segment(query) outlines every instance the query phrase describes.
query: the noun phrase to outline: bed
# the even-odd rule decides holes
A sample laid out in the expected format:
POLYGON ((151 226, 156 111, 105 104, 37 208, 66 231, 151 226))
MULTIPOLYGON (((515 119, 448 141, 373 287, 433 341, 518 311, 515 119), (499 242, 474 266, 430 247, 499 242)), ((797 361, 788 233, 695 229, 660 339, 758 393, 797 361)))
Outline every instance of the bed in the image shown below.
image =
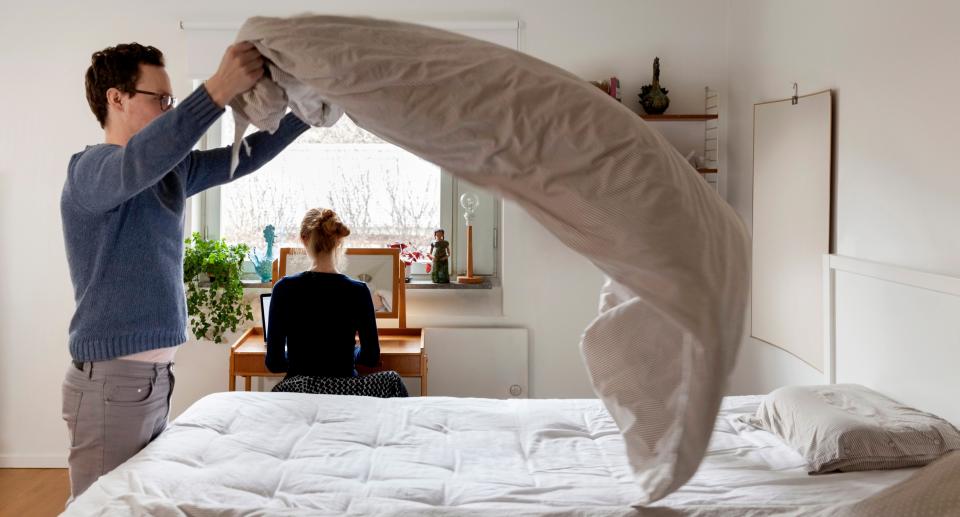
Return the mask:
MULTIPOLYGON (((538 514, 642 515, 631 506, 640 497, 625 457, 623 441, 613 420, 598 400, 510 400, 431 398, 385 399, 298 394, 231 392, 206 396, 181 415, 162 436, 131 460, 105 476, 74 502, 65 515, 109 515, 129 512, 156 515, 255 515, 538 514)), ((654 506, 687 514, 739 514, 747 509, 772 513, 814 507, 826 501, 859 500, 907 478, 915 469, 808 476, 803 459, 771 434, 744 424, 737 417, 755 412, 760 396, 725 397, 705 461, 694 479, 654 506)))
MULTIPOLYGON (((605 272, 598 317, 584 330, 581 354, 599 400, 493 400, 433 398, 385 401, 354 398, 271 394, 216 394, 199 401, 145 450, 94 484, 71 505, 66 514, 235 515, 368 514, 780 515, 829 511, 833 505, 870 499, 911 476, 908 469, 808 477, 801 458, 769 434, 742 425, 737 418, 756 409, 758 398, 720 398, 741 341, 748 286, 747 231, 737 215, 666 141, 628 110, 572 74, 516 51, 430 28, 381 20, 307 15, 290 19, 255 17, 246 22, 236 38, 253 41, 271 64, 271 78, 232 102, 240 136, 246 119, 271 130, 289 106, 304 120, 323 127, 345 112, 361 127, 519 205, 563 242, 605 272)), ((849 362, 850 327, 861 315, 843 316, 845 310, 865 306, 837 296, 836 327, 828 331, 833 342, 826 381, 860 382, 930 412, 948 408, 928 389, 889 385, 866 374, 879 359, 903 373, 905 363, 867 341, 849 362)), ((957 383, 938 337, 956 343, 953 312, 944 316, 940 335, 923 343, 898 341, 890 344, 921 364, 910 379, 932 380, 938 392, 957 383)), ((870 314, 870 321, 893 321, 892 314, 870 314)), ((922 318, 906 325, 918 336, 922 318)))
MULTIPOLYGON (((960 514, 959 454, 953 454, 951 475, 938 474, 932 467, 808 476, 803 458, 774 435, 741 422, 740 416, 756 412, 761 396, 724 397, 705 458, 695 476, 681 488, 648 508, 633 507, 641 494, 632 475, 618 427, 599 400, 501 400, 434 397, 391 399, 276 393, 229 392, 206 396, 186 411, 159 438, 125 464, 101 478, 70 505, 64 515, 322 515, 326 514, 389 515, 834 515, 833 506, 867 501, 875 507, 847 515, 873 515, 890 504, 874 495, 897 484, 893 502, 901 501, 905 479, 915 487, 943 487, 948 511, 934 510, 932 515, 960 514)), ((955 311, 960 309, 960 280, 836 256, 825 259, 825 291, 828 297, 826 381, 860 382, 911 405, 940 414, 956 424, 957 379, 952 370, 960 353, 955 334, 955 311), (909 351, 899 344, 910 339, 909 351)), ((910 496, 909 502, 935 500, 935 495, 910 496)))

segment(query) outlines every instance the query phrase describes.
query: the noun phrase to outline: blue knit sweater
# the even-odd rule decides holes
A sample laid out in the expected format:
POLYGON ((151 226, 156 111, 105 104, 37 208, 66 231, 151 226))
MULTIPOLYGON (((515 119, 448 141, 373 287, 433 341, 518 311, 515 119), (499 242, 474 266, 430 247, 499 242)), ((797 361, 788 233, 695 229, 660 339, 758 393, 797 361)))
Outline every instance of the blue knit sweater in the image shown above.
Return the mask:
MULTIPOLYGON (((132 137, 124 147, 108 144, 92 145, 71 157, 61 199, 61 212, 67 258, 74 290, 76 309, 69 327, 69 346, 72 357, 79 361, 99 361, 185 342, 187 317, 183 282, 184 212, 187 197, 230 181, 230 147, 204 151, 190 150, 222 112, 202 86, 175 108, 157 118, 132 137)), ((291 114, 284 118, 275 134, 259 132, 246 137, 251 149, 250 157, 243 152, 233 179, 249 174, 268 162, 309 127, 291 114)))

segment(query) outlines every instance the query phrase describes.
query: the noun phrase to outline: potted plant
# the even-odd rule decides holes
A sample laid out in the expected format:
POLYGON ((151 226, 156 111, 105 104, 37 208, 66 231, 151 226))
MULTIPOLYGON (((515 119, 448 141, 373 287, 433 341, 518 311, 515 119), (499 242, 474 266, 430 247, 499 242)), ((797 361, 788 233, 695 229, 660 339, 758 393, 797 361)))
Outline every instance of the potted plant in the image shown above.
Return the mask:
POLYGON ((405 274, 405 281, 409 283, 411 280, 411 274, 425 274, 430 272, 430 260, 433 258, 428 254, 423 252, 409 242, 393 242, 386 247, 395 248, 400 250, 400 261, 404 264, 405 274), (414 271, 415 265, 420 267, 414 271))
POLYGON ((184 260, 184 279, 187 289, 187 308, 194 336, 200 339, 209 339, 217 343, 223 342, 223 335, 227 330, 235 332, 239 324, 253 320, 252 306, 243 300, 243 287, 240 279, 242 263, 250 248, 244 244, 229 245, 223 240, 207 240, 202 238, 200 234, 195 232, 191 239, 187 239, 184 260))

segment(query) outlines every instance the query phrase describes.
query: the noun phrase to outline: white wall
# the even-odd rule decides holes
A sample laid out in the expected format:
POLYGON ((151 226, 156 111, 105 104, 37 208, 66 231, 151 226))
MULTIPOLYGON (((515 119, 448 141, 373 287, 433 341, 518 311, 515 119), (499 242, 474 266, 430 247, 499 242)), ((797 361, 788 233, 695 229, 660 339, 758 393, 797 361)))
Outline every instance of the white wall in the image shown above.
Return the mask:
MULTIPOLYGON (((664 84, 671 89, 672 112, 700 110, 704 84, 724 92, 722 117, 726 127, 726 193, 745 221, 751 222, 752 103, 789 96, 791 83, 798 82, 803 93, 835 89, 835 170, 837 178, 837 253, 957 276, 960 272, 959 181, 954 149, 960 112, 955 93, 960 71, 955 65, 960 35, 953 25, 960 16, 960 3, 946 1, 863 0, 790 2, 779 0, 675 1, 665 0, 589 2, 540 0, 475 2, 447 1, 394 2, 368 0, 323 2, 324 12, 425 20, 522 19, 522 50, 590 78, 620 75, 626 91, 623 100, 636 109, 635 91, 649 79, 652 57, 661 56, 664 84)), ((305 0, 272 2, 267 10, 254 0, 205 2, 174 0, 157 8, 129 2, 70 3, 42 1, 4 3, 0 32, 9 43, 0 49, 5 122, 0 125, 0 271, 5 276, 0 295, 0 464, 61 464, 65 448, 65 427, 59 417, 61 379, 67 363, 66 332, 73 305, 61 235, 58 202, 68 156, 102 137, 83 97, 82 76, 91 52, 107 45, 134 40, 159 46, 168 55, 168 71, 180 96, 190 90, 184 61, 185 45, 177 20, 237 20, 251 14, 292 14, 320 6, 305 0)), ((482 304, 460 303, 460 309, 482 307, 478 316, 451 316, 438 321, 429 308, 445 303, 425 293, 411 310, 411 325, 523 326, 530 329, 530 382, 533 397, 591 396, 577 346, 580 333, 594 312, 600 275, 514 206, 506 204, 503 223, 504 261, 502 300, 482 304)), ((746 338, 731 384, 733 393, 762 393, 783 384, 822 382, 819 373, 796 358, 764 343, 746 338)), ((177 412, 200 395, 222 388, 226 382, 225 346, 191 341, 178 356, 177 412)))
MULTIPOLYGON (((671 90, 672 110, 689 113, 702 109, 703 85, 725 88, 723 2, 663 0, 590 2, 541 0, 477 2, 438 0, 397 3, 385 0, 309 2, 273 1, 268 6, 255 0, 202 2, 174 0, 159 5, 130 2, 56 2, 40 1, 5 3, 0 28, 6 42, 0 51, 0 70, 6 71, 1 89, 5 119, 0 128, 0 267, 5 279, 0 294, 0 465, 61 465, 66 446, 65 426, 60 419, 60 385, 68 360, 66 336, 73 300, 63 247, 58 202, 68 157, 85 145, 101 141, 102 134, 84 100, 81 78, 93 51, 119 42, 138 41, 163 48, 176 92, 182 97, 191 89, 185 70, 185 41, 176 24, 181 19, 201 21, 237 20, 253 14, 293 14, 308 10, 418 20, 464 20, 521 19, 521 49, 587 78, 621 77, 625 90, 624 101, 636 109, 636 92, 650 77, 653 56, 661 56, 663 84, 671 90)), ((578 351, 579 334, 594 314, 601 275, 583 259, 568 251, 514 205, 504 206, 502 314, 438 318, 424 309, 431 301, 421 296, 423 307, 410 307, 412 325, 523 326, 530 330, 530 384, 533 397, 580 397, 593 396, 578 351)), ((226 346, 190 341, 178 356, 175 413, 200 395, 226 387, 226 346)))
MULTIPOLYGON (((727 135, 728 199, 749 224, 752 206, 752 105, 757 102, 786 98, 792 94, 792 82, 798 82, 801 94, 830 89, 835 90, 834 169, 836 180, 836 253, 955 276, 960 272, 960 176, 957 165, 956 146, 960 108, 956 94, 960 71, 956 65, 960 42, 955 20, 960 19, 960 3, 949 1, 846 0, 842 2, 819 0, 800 2, 761 0, 729 0, 727 16, 729 79, 727 135)), ((824 382, 817 371, 791 355, 747 337, 731 386, 735 393, 763 393, 783 384, 824 382)))

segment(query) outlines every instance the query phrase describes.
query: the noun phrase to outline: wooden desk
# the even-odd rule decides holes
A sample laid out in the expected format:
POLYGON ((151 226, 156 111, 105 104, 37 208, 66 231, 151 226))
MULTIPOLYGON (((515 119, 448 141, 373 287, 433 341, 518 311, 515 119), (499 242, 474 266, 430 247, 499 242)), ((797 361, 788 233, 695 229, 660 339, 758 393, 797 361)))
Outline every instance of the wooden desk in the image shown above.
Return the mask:
MULTIPOLYGON (((423 346, 422 329, 405 328, 401 329, 389 328, 378 329, 380 347, 381 363, 379 367, 371 369, 364 369, 365 372, 388 370, 395 370, 403 377, 418 377, 420 381, 420 396, 427 396, 427 382, 428 360, 423 346)), ((285 373, 271 373, 265 366, 266 347, 262 327, 253 327, 244 333, 231 347, 229 366, 229 391, 236 391, 236 376, 243 376, 245 391, 251 391, 252 377, 284 377, 285 373)))

